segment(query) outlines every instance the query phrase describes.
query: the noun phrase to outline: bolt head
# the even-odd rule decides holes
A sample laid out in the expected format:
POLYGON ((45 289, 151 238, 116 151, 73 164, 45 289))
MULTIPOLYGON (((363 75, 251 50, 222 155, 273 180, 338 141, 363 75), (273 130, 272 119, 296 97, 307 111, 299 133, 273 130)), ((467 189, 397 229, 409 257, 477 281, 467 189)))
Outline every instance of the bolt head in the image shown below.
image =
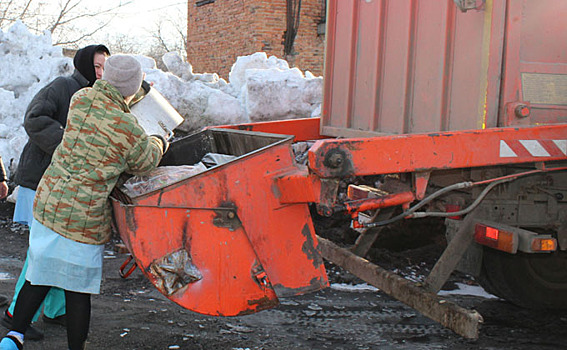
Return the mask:
POLYGON ((519 118, 525 118, 529 116, 530 114, 530 107, 524 104, 519 104, 521 105, 516 106, 514 110, 515 115, 519 118))

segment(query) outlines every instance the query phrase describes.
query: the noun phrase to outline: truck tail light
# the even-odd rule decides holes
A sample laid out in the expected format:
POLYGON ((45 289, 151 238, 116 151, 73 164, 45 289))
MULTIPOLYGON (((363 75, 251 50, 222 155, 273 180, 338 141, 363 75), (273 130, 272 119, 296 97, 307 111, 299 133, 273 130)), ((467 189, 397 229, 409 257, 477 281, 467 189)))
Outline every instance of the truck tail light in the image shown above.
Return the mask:
POLYGON ((557 240, 550 235, 541 234, 523 229, 502 224, 490 223, 477 223, 475 227, 475 233, 474 237, 476 242, 483 245, 506 252, 514 254, 518 251, 529 253, 548 253, 557 250, 557 240))
POLYGON ((531 249, 534 251, 547 252, 555 251, 557 248, 557 243, 555 239, 553 238, 534 238, 532 241, 531 245, 531 249))
POLYGON ((486 224, 477 224, 475 227, 475 241, 480 244, 496 249, 510 253, 516 253, 518 246, 518 241, 517 236, 510 232, 485 225, 486 224))

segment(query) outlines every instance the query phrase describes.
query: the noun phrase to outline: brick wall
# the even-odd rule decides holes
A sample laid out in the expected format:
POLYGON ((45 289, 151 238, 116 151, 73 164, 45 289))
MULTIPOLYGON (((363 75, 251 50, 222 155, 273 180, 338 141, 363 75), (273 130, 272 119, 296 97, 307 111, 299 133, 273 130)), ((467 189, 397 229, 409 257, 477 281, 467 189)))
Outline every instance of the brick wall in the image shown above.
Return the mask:
POLYGON ((291 66, 310 71, 317 75, 322 75, 323 71, 324 41, 324 35, 318 36, 317 31, 317 26, 320 21, 323 10, 323 0, 302 0, 299 29, 295 40, 294 49, 295 54, 284 58, 283 35, 286 28, 286 0, 216 0, 201 6, 195 6, 198 1, 188 0, 188 62, 192 64, 194 72, 200 73, 209 72, 215 72, 226 79, 233 63, 238 56, 250 54, 261 51, 266 52, 269 56, 273 55, 283 59, 287 59, 291 66))

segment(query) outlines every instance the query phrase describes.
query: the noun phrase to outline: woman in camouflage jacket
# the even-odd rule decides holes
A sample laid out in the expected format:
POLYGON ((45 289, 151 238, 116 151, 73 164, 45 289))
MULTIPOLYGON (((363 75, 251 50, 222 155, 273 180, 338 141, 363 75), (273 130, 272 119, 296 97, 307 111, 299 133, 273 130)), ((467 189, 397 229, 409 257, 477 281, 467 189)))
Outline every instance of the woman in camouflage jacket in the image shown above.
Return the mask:
POLYGON ((51 163, 41 180, 36 193, 34 209, 34 219, 30 233, 29 264, 25 283, 17 300, 13 322, 13 329, 0 344, 0 349, 19 349, 23 344, 23 334, 39 304, 52 286, 64 289, 67 306, 67 333, 69 349, 83 349, 88 333, 90 318, 90 295, 99 293, 102 274, 102 256, 104 245, 110 238, 111 207, 108 198, 122 172, 140 174, 155 169, 167 147, 167 141, 160 136, 147 136, 130 111, 128 104, 140 88, 143 77, 140 64, 132 56, 116 55, 107 59, 103 76, 92 87, 78 91, 73 97, 62 142, 56 149, 51 163))

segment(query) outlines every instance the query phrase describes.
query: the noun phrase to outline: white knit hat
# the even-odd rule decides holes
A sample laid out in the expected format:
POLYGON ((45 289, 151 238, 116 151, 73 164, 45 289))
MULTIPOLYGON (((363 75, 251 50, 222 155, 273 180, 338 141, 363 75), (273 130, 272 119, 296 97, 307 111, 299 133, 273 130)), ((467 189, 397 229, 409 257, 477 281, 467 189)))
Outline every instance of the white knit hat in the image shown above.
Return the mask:
POLYGON ((122 55, 113 55, 108 58, 105 63, 102 79, 107 81, 112 85, 125 97, 133 95, 140 89, 143 78, 143 74, 140 63, 132 56, 128 55, 122 55))

